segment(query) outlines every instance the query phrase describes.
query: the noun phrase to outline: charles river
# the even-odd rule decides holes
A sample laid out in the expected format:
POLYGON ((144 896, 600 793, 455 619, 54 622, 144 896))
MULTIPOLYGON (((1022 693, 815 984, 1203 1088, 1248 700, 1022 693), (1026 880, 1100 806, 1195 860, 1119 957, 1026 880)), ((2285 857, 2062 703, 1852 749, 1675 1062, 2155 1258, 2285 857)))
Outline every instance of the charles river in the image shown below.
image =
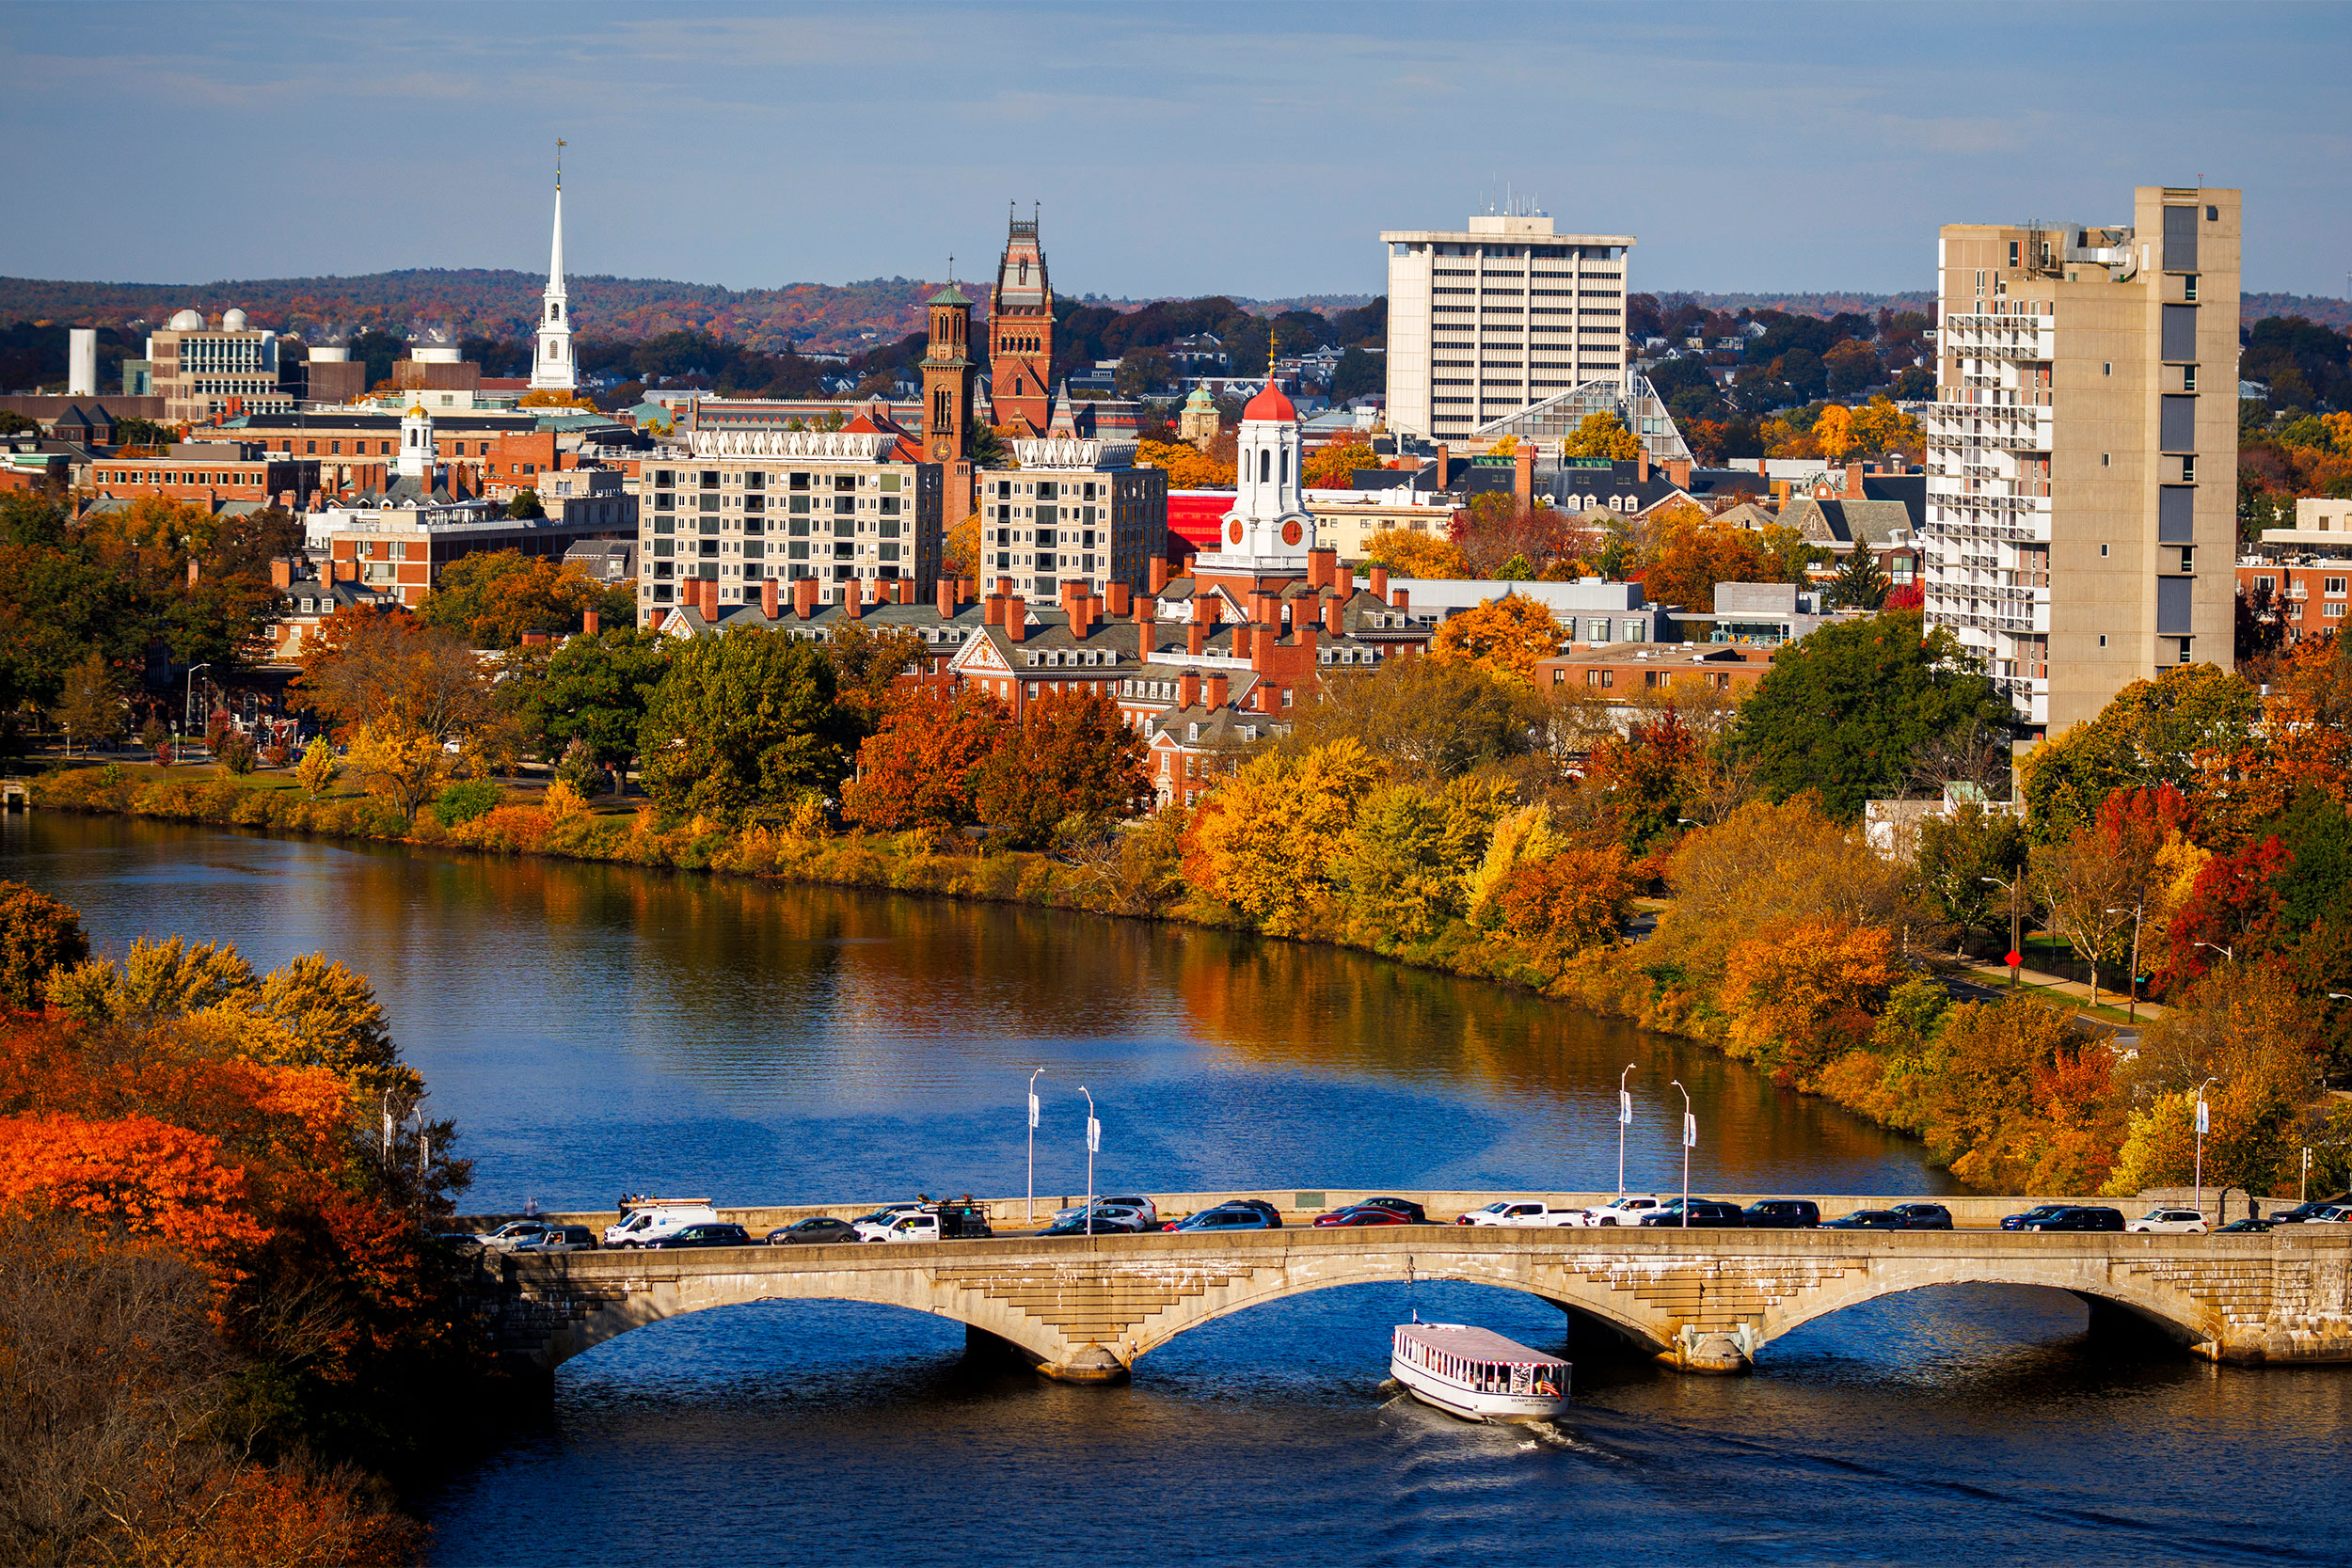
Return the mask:
MULTIPOLYGON (((696 1314, 620 1337, 560 1369, 553 1419, 426 1499, 440 1564, 1207 1564, 2352 1560, 2352 1369, 2240 1370, 2086 1343, 2084 1307, 2059 1291, 1960 1286, 1883 1300, 1818 1321, 1769 1345, 1754 1377, 1717 1381, 1585 1356, 1559 1439, 1461 1423, 1382 1393, 1390 1325, 1415 1310, 1560 1349, 1565 1319, 1537 1299, 1478 1287, 1422 1284, 1310 1292, 1208 1324, 1147 1355, 1127 1387, 1064 1387, 999 1365, 965 1365, 960 1324, 858 1304, 763 1304, 696 1314)), ((708 1196, 721 1204, 1021 1192, 1027 1073, 1042 1064, 1039 1189, 1056 1198, 1084 1190, 1083 1084, 1104 1122, 1101 1191, 1335 1186, 1593 1190, 1615 1185, 1617 1071, 1637 1062, 1629 1180, 1638 1189, 1678 1189, 1677 1076, 1692 1089, 1700 1124, 1693 1190, 1881 1194, 1950 1191, 1915 1147, 1706 1052, 1502 990, 1344 953, 1058 914, 643 871, 283 842, 210 831, 34 813, 0 827, 0 871, 73 902, 109 954, 141 934, 233 941, 259 968, 319 949, 367 973, 477 1168, 470 1210, 608 1208, 624 1190, 708 1196)))

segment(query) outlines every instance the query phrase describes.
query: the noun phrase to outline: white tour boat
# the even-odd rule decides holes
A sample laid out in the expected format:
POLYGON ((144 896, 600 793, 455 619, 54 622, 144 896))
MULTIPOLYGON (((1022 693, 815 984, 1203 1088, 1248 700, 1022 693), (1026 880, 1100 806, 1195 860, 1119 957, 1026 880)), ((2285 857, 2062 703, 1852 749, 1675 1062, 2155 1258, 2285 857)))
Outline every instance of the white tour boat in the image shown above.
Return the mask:
POLYGON ((1457 1417, 1474 1420, 1518 1422, 1549 1419, 1566 1411, 1571 1364, 1472 1325, 1414 1322, 1394 1327, 1391 1373, 1415 1398, 1457 1417))

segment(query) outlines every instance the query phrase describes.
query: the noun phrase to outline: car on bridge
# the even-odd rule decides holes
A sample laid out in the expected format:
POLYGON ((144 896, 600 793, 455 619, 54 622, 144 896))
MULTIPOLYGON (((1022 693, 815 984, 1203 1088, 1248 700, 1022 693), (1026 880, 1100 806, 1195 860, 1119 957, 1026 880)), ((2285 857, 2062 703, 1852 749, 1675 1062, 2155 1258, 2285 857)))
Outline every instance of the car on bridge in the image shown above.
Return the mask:
POLYGON ((1233 1200, 1198 1212, 1182 1221, 1164 1225, 1162 1228, 1168 1231, 1205 1232, 1282 1228, 1280 1214, 1271 1205, 1256 1200, 1233 1200))
POLYGON ((1566 1227, 1579 1223, 1576 1217, 1587 1212, 1581 1209, 1556 1208, 1543 1199, 1522 1198, 1498 1200, 1462 1214, 1454 1223, 1461 1226, 1520 1227, 1566 1227))
POLYGON ((589 1227, 575 1225, 550 1225, 538 1239, 518 1243, 510 1249, 516 1253, 565 1253, 596 1249, 597 1243, 595 1233, 589 1227))
POLYGON ((963 1200, 929 1204, 910 1212, 900 1212, 885 1222, 860 1221, 854 1228, 858 1241, 870 1243, 936 1242, 945 1240, 985 1239, 993 1235, 987 1206, 963 1200))
POLYGON ((1642 1227, 1744 1228, 1746 1224, 1744 1213, 1737 1205, 1713 1200, 1675 1198, 1668 1201, 1642 1218, 1642 1227))
POLYGON ((2020 1228, 2040 1232, 2122 1232, 2125 1228, 2124 1217, 2120 1210, 2102 1206, 2067 1206, 2059 1209, 2058 1212, 2027 1223, 2020 1228))
POLYGON ((1601 1205, 1568 1212, 1569 1217, 1561 1223, 1577 1227, 1638 1226, 1645 1215, 1659 1209, 1665 1200, 1654 1195, 1622 1195, 1601 1205))
POLYGON ((1089 1216, 1084 1209, 1057 1220, 1047 1227, 1037 1232, 1041 1237, 1057 1237, 1091 1234, 1136 1234, 1149 1229, 1137 1212, 1123 1208, 1099 1208, 1092 1213, 1089 1230, 1089 1216))
POLYGON ((2318 1220, 2329 1211, 2343 1205, 2345 1200, 2340 1196, 2304 1202, 2293 1208, 2275 1212, 2268 1217, 2272 1223, 2280 1225, 2309 1223, 2318 1220))
POLYGON ((1745 1224, 1748 1228, 1814 1228, 1820 1225, 1819 1205, 1811 1200, 1759 1200, 1750 1204, 1744 1212, 1745 1224))
POLYGON ((676 1200, 641 1199, 634 1207, 625 1208, 621 1220, 603 1233, 604 1246, 626 1249, 649 1245, 687 1226, 718 1222, 715 1210, 705 1200, 676 1200))
POLYGON ((2235 1234, 2266 1234, 2274 1228, 2273 1220, 2247 1217, 2223 1225, 2214 1233, 2221 1235, 2235 1234))
POLYGON ((2205 1234, 2211 1227, 2201 1212, 2194 1209, 2157 1207, 2150 1211, 2146 1215, 2128 1221, 2124 1229, 2132 1233, 2161 1233, 2205 1234))
POLYGON ((1406 1215, 1383 1206, 1364 1204, 1348 1206, 1315 1217, 1311 1224, 1316 1227, 1353 1227, 1405 1225, 1416 1222, 1406 1215))
MULTIPOLYGON (((1146 1196, 1104 1195, 1092 1200, 1098 1212, 1115 1209, 1132 1211, 1142 1218, 1145 1229, 1158 1227, 1161 1222, 1155 1202, 1146 1196)), ((1083 1213, 1087 1206, 1079 1203, 1057 1211, 1054 1217, 1056 1222, 1083 1213)))
POLYGON ((1836 1219, 1823 1222, 1821 1228, 1890 1230, 1908 1229, 1902 1216, 1890 1210, 1857 1210, 1836 1219))
POLYGON ((765 1238, 769 1245, 813 1244, 834 1244, 851 1243, 860 1240, 853 1223, 831 1216, 813 1216, 787 1226, 771 1230, 765 1238))
POLYGON ((1942 1205, 1923 1202, 1909 1202, 1896 1205, 1890 1212, 1901 1217, 1904 1229, 1950 1230, 1954 1228, 1952 1217, 1948 1209, 1942 1205))
POLYGON ((741 1225, 730 1223, 704 1223, 684 1226, 638 1244, 650 1249, 681 1249, 724 1247, 748 1247, 757 1244, 741 1225))
POLYGON ((1999 1227, 2006 1230, 2021 1230, 2028 1228, 2042 1221, 2055 1216, 2064 1212, 2070 1205, 2051 1203, 2040 1205, 2020 1213, 2002 1217, 1999 1227))

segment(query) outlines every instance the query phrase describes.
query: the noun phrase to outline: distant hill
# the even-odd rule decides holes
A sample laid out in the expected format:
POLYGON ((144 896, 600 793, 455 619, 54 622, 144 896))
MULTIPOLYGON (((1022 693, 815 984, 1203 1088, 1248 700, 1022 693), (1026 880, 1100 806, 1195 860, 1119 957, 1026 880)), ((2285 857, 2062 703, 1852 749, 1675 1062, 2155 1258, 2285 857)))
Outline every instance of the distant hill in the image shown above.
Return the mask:
MULTIPOLYGON (((176 309, 192 306, 212 313, 242 307, 255 324, 317 341, 340 340, 370 328, 420 337, 511 339, 528 337, 535 325, 543 281, 538 274, 501 269, 411 269, 363 276, 219 281, 199 284, 109 283, 0 277, 0 325, 20 321, 114 327, 129 336, 157 327, 176 309)), ((680 330, 707 332, 769 354, 785 346, 856 354, 923 329, 924 303, 939 284, 899 277, 743 291, 671 280, 584 276, 569 279, 571 298, 584 335, 635 341, 680 330)), ((1840 311, 1925 309, 1932 300, 1927 292, 1886 293, 1834 291, 1815 293, 1661 293, 1661 303, 1691 302, 1714 309, 1766 309, 1825 318, 1840 311)), ((2299 314, 2340 328, 2352 327, 2352 301, 2309 296, 2249 294, 2242 312, 2249 322, 2272 314, 2299 314)), ((1302 309, 1328 315, 1365 305, 1373 294, 1330 293, 1236 302, 1255 315, 1302 309)), ((1150 301, 1089 295, 1085 303, 1128 311, 1150 301)), ((991 291, 986 284, 958 284, 985 314, 991 291)))
MULTIPOLYGON (((31 320, 152 331, 179 309, 193 307, 212 313, 241 307, 253 324, 317 341, 342 339, 370 328, 442 339, 529 337, 535 325, 544 276, 503 269, 411 269, 365 276, 218 281, 200 284, 108 283, 0 277, 0 324, 31 320)), ((588 336, 637 341, 678 330, 705 331, 767 353, 786 347, 856 353, 923 329, 926 302, 940 284, 894 277, 836 285, 804 283, 778 289, 743 291, 670 280, 580 276, 567 280, 579 327, 588 336)), ((1236 302, 1257 314, 1299 308, 1329 314, 1364 304, 1372 295, 1328 294, 1289 300, 1236 302)), ((986 285, 961 281, 958 286, 985 313, 992 290, 986 285)), ((1089 303, 1130 310, 1147 302, 1089 297, 1089 303)))

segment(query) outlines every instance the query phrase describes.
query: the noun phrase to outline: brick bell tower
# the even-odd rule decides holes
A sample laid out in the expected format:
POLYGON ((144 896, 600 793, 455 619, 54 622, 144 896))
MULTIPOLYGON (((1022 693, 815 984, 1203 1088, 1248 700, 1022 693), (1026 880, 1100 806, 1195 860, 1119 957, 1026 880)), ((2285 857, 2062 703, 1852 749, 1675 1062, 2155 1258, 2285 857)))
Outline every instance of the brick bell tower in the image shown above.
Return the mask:
POLYGON ((950 281, 928 302, 929 343, 921 367, 924 394, 923 442, 928 459, 943 466, 943 527, 952 531, 972 510, 975 479, 971 452, 977 367, 970 351, 972 303, 950 281))
POLYGON ((1031 220, 1011 219, 992 302, 991 335, 993 422, 1032 436, 1043 434, 1050 419, 1054 325, 1053 296, 1039 239, 1039 224, 1034 213, 1031 220))

